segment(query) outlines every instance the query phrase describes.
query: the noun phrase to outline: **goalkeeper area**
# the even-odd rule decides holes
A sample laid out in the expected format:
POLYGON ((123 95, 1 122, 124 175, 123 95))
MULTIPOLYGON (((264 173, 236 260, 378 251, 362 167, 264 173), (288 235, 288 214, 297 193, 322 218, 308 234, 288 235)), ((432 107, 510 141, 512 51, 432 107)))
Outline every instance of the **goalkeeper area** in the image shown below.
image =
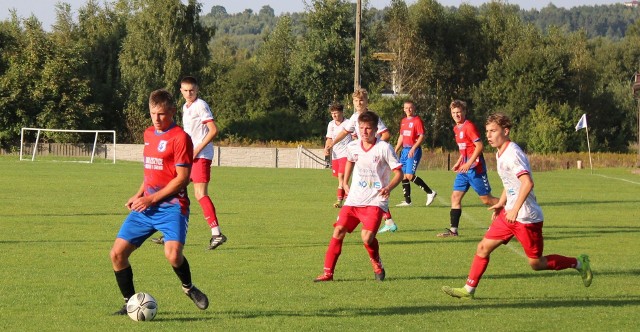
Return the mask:
POLYGON ((89 163, 101 162, 102 163, 110 162, 115 164, 116 160, 116 132, 113 130, 82 130, 60 129, 30 128, 25 127, 21 128, 20 151, 20 161, 27 160, 34 161, 38 160, 89 163))

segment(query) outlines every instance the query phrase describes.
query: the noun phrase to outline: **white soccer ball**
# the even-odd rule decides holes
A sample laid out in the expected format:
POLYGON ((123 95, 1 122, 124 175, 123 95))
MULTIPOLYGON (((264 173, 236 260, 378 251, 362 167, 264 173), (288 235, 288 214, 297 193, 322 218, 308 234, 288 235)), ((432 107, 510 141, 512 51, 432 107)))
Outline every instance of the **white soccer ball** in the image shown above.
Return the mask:
POLYGON ((156 315, 157 311, 157 302, 150 294, 141 292, 133 295, 128 301, 126 307, 128 315, 132 320, 137 321, 146 321, 153 320, 156 315))

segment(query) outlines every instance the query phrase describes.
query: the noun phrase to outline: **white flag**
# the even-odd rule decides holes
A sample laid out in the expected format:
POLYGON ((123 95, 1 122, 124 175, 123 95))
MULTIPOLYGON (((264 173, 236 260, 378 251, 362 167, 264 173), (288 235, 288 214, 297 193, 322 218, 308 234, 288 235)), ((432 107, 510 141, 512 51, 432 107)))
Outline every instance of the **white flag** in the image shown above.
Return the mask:
POLYGON ((575 127, 576 131, 587 127, 587 121, 586 114, 583 114, 579 121, 575 127))

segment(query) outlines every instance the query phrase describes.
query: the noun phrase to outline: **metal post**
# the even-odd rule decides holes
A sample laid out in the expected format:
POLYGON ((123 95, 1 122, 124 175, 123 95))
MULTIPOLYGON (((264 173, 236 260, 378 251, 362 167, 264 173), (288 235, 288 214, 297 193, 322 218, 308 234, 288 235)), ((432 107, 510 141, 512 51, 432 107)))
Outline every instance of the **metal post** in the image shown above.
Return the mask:
POLYGON ((361 35, 360 37, 361 14, 361 0, 357 0, 356 13, 356 25, 355 48, 355 59, 354 82, 354 91, 360 88, 360 43, 361 35))
POLYGON ((632 87, 632 91, 634 96, 637 101, 638 107, 638 147, 637 145, 638 154, 636 163, 636 167, 640 167, 640 72, 636 72, 634 76, 633 84, 632 87))

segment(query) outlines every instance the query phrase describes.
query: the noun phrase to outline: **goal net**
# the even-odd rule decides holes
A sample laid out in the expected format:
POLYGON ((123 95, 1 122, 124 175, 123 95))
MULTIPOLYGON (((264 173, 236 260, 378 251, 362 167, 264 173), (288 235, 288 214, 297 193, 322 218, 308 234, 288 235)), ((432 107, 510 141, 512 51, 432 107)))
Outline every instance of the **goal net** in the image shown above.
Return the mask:
POLYGON ((21 128, 20 151, 20 160, 28 160, 35 161, 36 157, 47 160, 80 162, 89 163, 100 160, 116 162, 116 132, 113 130, 79 130, 57 129, 31 128, 21 128))

